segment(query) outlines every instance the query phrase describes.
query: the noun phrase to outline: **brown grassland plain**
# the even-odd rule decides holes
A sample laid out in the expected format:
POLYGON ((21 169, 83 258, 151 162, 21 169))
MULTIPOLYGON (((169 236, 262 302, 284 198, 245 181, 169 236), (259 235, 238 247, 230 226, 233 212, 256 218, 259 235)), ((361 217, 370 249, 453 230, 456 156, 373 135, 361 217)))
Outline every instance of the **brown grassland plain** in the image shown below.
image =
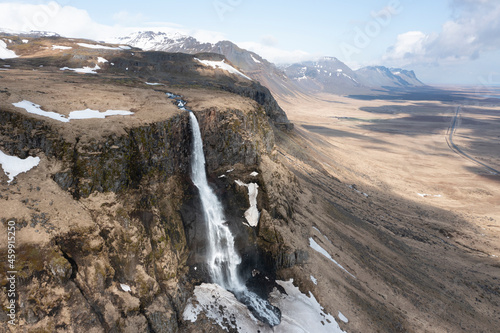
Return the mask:
MULTIPOLYGON (((359 301, 343 303, 343 312, 360 319, 363 313, 382 310, 373 316, 383 318, 388 312, 401 313, 407 324, 387 326, 388 321, 397 323, 397 319, 381 319, 383 331, 450 332, 489 331, 498 325, 500 318, 498 310, 500 269, 500 176, 478 162, 500 171, 500 100, 479 98, 473 90, 448 92, 457 97, 440 100, 435 96, 402 99, 383 96, 373 97, 318 95, 286 97, 278 96, 279 102, 296 128, 295 134, 283 140, 278 139, 284 163, 303 179, 311 191, 340 204, 347 213, 341 217, 336 210, 330 210, 329 222, 321 223, 316 219, 312 221, 337 247, 340 262, 355 270, 359 282, 363 281, 359 301), (460 107, 452 142, 476 161, 468 160, 449 146, 449 131, 458 106, 460 107), (371 297, 378 303, 369 305, 371 297), (345 219, 351 213, 356 219, 345 219)), ((343 302, 344 286, 327 290, 318 285, 321 304, 330 309, 338 307, 337 302, 343 302)), ((318 278, 333 281, 329 268, 319 265, 304 267, 318 278)), ((354 331, 379 330, 374 326, 357 326, 354 320, 346 329, 354 331)), ((317 241, 323 239, 313 231, 317 241)))

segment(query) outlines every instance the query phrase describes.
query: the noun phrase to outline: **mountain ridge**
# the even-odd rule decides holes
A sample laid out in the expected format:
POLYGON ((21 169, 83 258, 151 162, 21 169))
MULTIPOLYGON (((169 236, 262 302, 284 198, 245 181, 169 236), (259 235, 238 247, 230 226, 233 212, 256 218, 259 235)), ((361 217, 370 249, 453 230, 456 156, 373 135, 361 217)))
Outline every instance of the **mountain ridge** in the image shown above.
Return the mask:
POLYGON ((111 40, 110 41, 129 45, 151 51, 177 52, 193 54, 202 53, 216 53, 224 55, 229 61, 242 70, 253 79, 258 81, 269 89, 274 93, 285 95, 293 94, 298 89, 275 64, 268 61, 256 53, 240 48, 236 44, 226 40, 215 43, 201 42, 193 37, 176 33, 170 34, 161 32, 157 33, 152 31, 140 31, 124 37, 118 37, 111 40))
POLYGON ((285 66, 280 66, 270 62, 254 52, 241 48, 231 41, 225 40, 216 43, 200 42, 196 38, 178 33, 170 33, 147 31, 139 31, 126 36, 113 39, 113 42, 129 45, 146 50, 187 53, 194 54, 204 52, 223 54, 226 58, 252 78, 260 82, 274 93, 280 95, 293 95, 297 93, 303 93, 324 92, 336 94, 344 94, 359 90, 364 90, 374 88, 404 88, 424 86, 413 71, 402 69, 393 69, 383 66, 369 66, 354 70, 335 57, 325 56, 315 60, 306 61, 295 63, 285 66))

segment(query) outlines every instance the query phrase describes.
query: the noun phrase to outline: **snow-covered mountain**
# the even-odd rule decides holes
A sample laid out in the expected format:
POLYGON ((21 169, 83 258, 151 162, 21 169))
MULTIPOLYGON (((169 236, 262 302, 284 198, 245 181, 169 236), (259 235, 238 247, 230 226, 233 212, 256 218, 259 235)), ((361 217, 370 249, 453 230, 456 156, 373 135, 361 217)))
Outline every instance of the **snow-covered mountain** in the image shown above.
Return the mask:
POLYGON ((348 66, 336 58, 332 57, 325 57, 317 61, 310 61, 293 64, 285 68, 284 71, 288 77, 296 82, 296 84, 307 91, 321 91, 333 93, 342 93, 349 89, 360 87, 355 74, 348 66))
POLYGON ((355 72, 358 79, 361 84, 368 87, 399 87, 403 88, 425 86, 416 76, 414 72, 398 68, 389 68, 382 66, 370 66, 368 67, 364 67, 356 71, 355 72))
POLYGON ((291 79, 295 81, 298 86, 308 91, 320 91, 338 94, 351 93, 355 90, 374 88, 402 88, 419 87, 425 85, 416 77, 415 72, 397 68, 388 68, 383 66, 365 67, 355 71, 351 69, 345 64, 336 58, 332 57, 325 57, 317 61, 308 61, 290 65, 284 68, 285 74, 291 79))
POLYGON ((201 43, 193 37, 176 33, 168 33, 147 31, 141 32, 136 32, 127 36, 115 38, 111 41, 115 43, 126 44, 148 51, 157 51, 191 53, 209 52, 214 45, 210 43, 201 43))

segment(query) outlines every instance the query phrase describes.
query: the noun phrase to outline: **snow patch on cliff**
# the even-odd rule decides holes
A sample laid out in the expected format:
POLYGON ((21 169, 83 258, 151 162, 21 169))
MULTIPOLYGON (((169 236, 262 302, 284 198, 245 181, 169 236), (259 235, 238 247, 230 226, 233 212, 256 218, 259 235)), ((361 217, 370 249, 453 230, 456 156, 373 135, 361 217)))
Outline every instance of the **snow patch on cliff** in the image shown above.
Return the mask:
POLYGON ((2 167, 4 172, 9 178, 8 183, 10 183, 15 177, 21 173, 27 172, 38 165, 40 161, 40 157, 32 157, 30 156, 24 159, 14 156, 8 155, 0 150, 0 163, 2 167))
POLYGON ((270 295, 269 301, 280 309, 282 314, 281 323, 275 327, 271 328, 256 319, 244 304, 240 303, 232 293, 215 284, 203 284, 195 288, 193 297, 189 301, 183 313, 183 319, 187 321, 196 322, 198 316, 202 313, 226 331, 235 330, 241 333, 252 333, 260 331, 262 333, 343 333, 335 319, 331 314, 325 313, 324 309, 310 292, 308 296, 300 292, 299 288, 293 285, 293 280, 288 281, 276 281, 287 293, 282 295, 276 288, 270 295))
POLYGON ((219 61, 201 60, 197 58, 194 59, 206 66, 209 66, 215 69, 219 68, 220 69, 225 70, 233 74, 236 74, 242 77, 251 81, 252 79, 239 71, 230 65, 226 63, 225 64, 225 60, 219 61))
POLYGON ((253 227, 257 227, 260 216, 260 212, 258 210, 257 206, 258 184, 252 183, 246 184, 239 180, 234 181, 240 186, 244 186, 248 188, 248 192, 250 205, 249 209, 246 211, 244 215, 249 225, 253 227))

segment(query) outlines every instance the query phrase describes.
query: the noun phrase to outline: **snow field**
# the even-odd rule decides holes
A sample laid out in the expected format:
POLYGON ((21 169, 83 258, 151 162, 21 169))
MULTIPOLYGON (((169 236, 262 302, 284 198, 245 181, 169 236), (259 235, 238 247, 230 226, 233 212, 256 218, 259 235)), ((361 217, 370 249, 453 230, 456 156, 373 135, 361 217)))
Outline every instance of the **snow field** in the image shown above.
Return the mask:
POLYGON ((17 103, 13 103, 14 106, 25 109, 29 113, 35 114, 53 119, 62 122, 68 122, 72 120, 85 119, 103 119, 108 116, 124 115, 133 115, 134 113, 130 111, 122 110, 109 110, 102 112, 95 110, 88 109, 84 110, 71 111, 68 117, 56 112, 42 110, 40 105, 31 102, 26 100, 17 103))
POLYGON ((197 58, 194 59, 206 66, 209 66, 215 69, 219 68, 220 69, 227 71, 233 74, 236 74, 246 79, 251 80, 253 80, 230 65, 226 63, 225 64, 225 60, 219 61, 201 60, 197 58))

